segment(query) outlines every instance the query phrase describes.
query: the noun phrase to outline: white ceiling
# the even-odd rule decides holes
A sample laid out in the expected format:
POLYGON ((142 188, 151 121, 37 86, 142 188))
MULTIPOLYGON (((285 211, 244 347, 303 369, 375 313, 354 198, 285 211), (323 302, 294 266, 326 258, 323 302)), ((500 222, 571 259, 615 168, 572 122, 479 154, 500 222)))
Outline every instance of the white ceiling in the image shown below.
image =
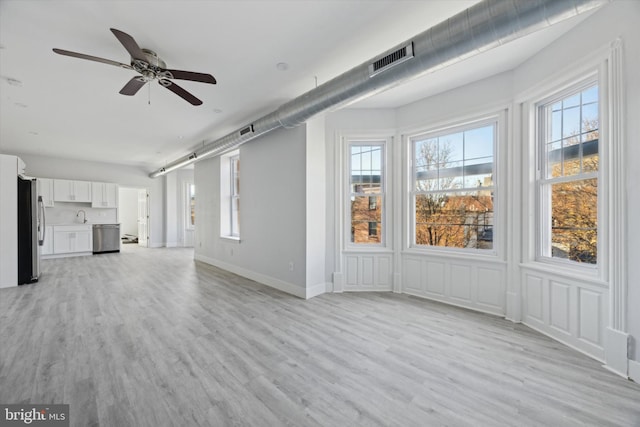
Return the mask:
MULTIPOLYGON (((180 1, 2 0, 0 4, 0 153, 22 153, 135 165, 150 171, 188 153, 204 142, 224 136, 299 96, 330 79, 404 41, 477 2, 458 0, 329 0, 241 1, 184 0, 180 1), (202 100, 202 106, 193 106, 157 84, 148 85, 132 98, 117 93, 136 72, 100 63, 56 55, 51 48, 60 48, 129 64, 129 54, 108 29, 116 28, 132 35, 141 47, 155 51, 171 68, 208 73, 217 77, 217 86, 181 80, 178 84, 202 100), (290 67, 280 72, 275 65, 284 61, 290 67)), ((585 18, 579 17, 408 83, 350 106, 360 108, 396 107, 513 68, 585 18)))

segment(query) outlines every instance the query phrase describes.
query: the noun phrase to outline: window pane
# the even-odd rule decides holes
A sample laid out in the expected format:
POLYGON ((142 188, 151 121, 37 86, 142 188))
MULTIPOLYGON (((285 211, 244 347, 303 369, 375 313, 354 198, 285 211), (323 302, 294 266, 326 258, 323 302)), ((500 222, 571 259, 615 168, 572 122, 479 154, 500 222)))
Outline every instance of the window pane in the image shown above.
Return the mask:
POLYGON ((232 199, 231 218, 231 236, 239 236, 239 218, 240 202, 239 198, 232 199))
POLYGON ((593 264, 597 263, 597 179, 580 180, 564 183, 552 184, 551 189, 551 233, 552 257, 563 258, 579 262, 593 264))
POLYGON ((587 172, 597 171, 598 165, 599 112, 597 99, 598 95, 598 89, 596 85, 556 103, 546 106, 541 117, 549 122, 546 125, 547 133, 544 140, 546 159, 545 178, 552 178, 577 175, 587 172))
MULTIPOLYGON (((580 133, 581 126, 580 119, 580 106, 567 109, 563 110, 562 133, 562 137, 567 138, 574 137, 580 133)), ((571 144, 570 140, 567 144, 571 144)))
POLYGON ((464 150, 464 133, 456 133, 448 135, 439 138, 439 150, 438 157, 442 168, 451 167, 462 166, 462 163, 465 157, 464 150))
POLYGON ((420 245, 462 248, 493 249, 493 196, 491 191, 485 190, 479 190, 471 192, 451 193, 437 193, 425 195, 416 195, 414 200, 415 218, 415 244, 420 245))
POLYGON ((563 107, 565 109, 577 106, 581 105, 580 104, 580 95, 579 93, 566 98, 562 101, 563 107))
POLYGON ((193 226, 195 225, 195 185, 190 183, 189 188, 190 195, 189 197, 189 201, 190 221, 190 225, 193 226))
POLYGON ((596 85, 583 91, 582 94, 582 100, 583 104, 598 102, 598 86, 596 85))
POLYGON ((382 232, 382 197, 379 195, 375 196, 355 196, 351 198, 351 243, 380 243, 382 232), (375 234, 371 233, 371 223, 375 224, 375 234))
POLYGON ((582 132, 587 133, 593 130, 597 130, 599 126, 599 122, 598 118, 599 116, 598 107, 598 103, 594 103, 583 106, 582 115, 582 132))
POLYGON ((562 117, 562 111, 554 111, 551 116, 550 131, 550 141, 557 141, 561 139, 562 117))
POLYGON ((429 140, 417 141, 416 140, 414 158, 416 167, 420 170, 434 170, 438 168, 438 139, 427 139, 429 140))
POLYGON ((493 159, 494 127, 492 126, 486 126, 484 127, 470 130, 465 132, 465 165, 491 163, 493 159))

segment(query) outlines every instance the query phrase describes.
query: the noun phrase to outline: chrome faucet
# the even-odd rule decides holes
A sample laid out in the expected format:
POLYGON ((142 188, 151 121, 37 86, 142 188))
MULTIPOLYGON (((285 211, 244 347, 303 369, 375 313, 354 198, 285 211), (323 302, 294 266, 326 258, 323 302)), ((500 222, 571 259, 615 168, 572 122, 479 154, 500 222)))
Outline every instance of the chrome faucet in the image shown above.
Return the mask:
POLYGON ((81 212, 83 215, 83 223, 87 223, 86 212, 83 210, 79 210, 77 213, 76 217, 79 217, 81 212))

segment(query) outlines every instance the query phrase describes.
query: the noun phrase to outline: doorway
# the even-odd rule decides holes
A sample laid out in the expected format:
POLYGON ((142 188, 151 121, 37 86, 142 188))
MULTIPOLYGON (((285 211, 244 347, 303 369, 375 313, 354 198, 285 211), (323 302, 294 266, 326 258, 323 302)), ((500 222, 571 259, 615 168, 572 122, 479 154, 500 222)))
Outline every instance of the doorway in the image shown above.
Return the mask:
POLYGON ((149 247, 149 196, 146 188, 136 188, 120 187, 119 192, 119 210, 121 241, 124 244, 136 244, 141 247, 149 247))

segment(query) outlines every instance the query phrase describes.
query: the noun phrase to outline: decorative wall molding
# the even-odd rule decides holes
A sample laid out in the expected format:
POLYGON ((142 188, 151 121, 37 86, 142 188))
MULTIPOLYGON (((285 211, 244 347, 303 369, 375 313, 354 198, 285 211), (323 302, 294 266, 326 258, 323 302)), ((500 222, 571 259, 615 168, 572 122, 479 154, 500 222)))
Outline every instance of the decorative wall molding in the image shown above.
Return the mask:
POLYGON ((438 257, 419 255, 403 255, 402 266, 402 292, 408 294, 442 302, 479 311, 503 316, 505 312, 505 297, 506 267, 504 263, 482 263, 449 259, 445 257, 438 257))
POLYGON ((628 262, 626 252, 627 239, 626 230, 626 186, 625 174, 627 169, 624 146, 625 140, 625 119, 624 102, 625 90, 623 74, 623 41, 618 37, 611 45, 610 55, 607 61, 608 107, 608 127, 607 131, 609 143, 609 162, 608 166, 610 173, 609 188, 610 200, 608 208, 610 222, 609 239, 609 262, 610 302, 609 327, 616 330, 626 332, 627 302, 627 280, 626 267, 628 262))
POLYGON ((600 361, 605 361, 605 348, 607 337, 605 331, 608 292, 606 287, 550 274, 545 271, 540 271, 523 267, 522 277, 522 322, 526 325, 535 329, 600 361))

